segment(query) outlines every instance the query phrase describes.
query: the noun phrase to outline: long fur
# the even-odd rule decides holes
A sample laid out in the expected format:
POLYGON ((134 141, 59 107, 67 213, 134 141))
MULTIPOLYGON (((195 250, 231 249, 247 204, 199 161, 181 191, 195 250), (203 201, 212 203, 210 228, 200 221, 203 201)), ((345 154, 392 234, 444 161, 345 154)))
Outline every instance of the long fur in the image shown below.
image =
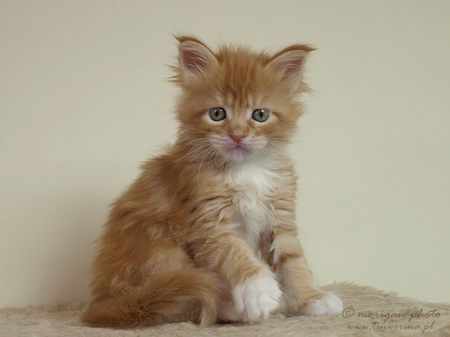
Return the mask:
POLYGON ((337 312, 342 305, 338 299, 328 296, 315 287, 297 236, 295 212, 296 175, 291 161, 285 154, 285 149, 296 129, 296 123, 303 110, 296 96, 307 89, 302 80, 304 62, 312 48, 302 45, 293 45, 275 54, 256 53, 247 48, 221 46, 215 53, 197 38, 179 37, 179 64, 173 67, 175 74, 172 80, 182 89, 175 108, 180 125, 177 140, 164 154, 151 159, 142 166, 142 174, 113 205, 100 240, 98 253, 94 264, 92 286, 93 300, 81 319, 91 326, 131 327, 189 320, 205 326, 218 321, 249 322, 265 318, 283 302, 285 312, 292 315, 337 312), (265 109, 271 112, 267 121, 259 122, 252 118, 254 109, 265 109), (209 109, 221 107, 226 111, 226 118, 216 122, 208 113, 209 109))
POLYGON ((199 271, 184 271, 182 280, 179 271, 155 273, 144 285, 131 289, 125 293, 92 303, 90 307, 83 313, 83 320, 87 323, 94 326, 127 327, 134 327, 144 325, 152 325, 183 320, 189 320, 208 325, 214 323, 216 319, 217 309, 218 284, 216 278, 199 271))

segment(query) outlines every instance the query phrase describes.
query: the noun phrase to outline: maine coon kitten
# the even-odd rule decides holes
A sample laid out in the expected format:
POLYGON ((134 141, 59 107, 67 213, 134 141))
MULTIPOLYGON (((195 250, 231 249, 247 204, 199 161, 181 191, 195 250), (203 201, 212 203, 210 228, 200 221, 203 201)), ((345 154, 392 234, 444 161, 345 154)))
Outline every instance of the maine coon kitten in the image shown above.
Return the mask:
POLYGON ((151 159, 143 165, 141 175, 121 197, 115 201, 104 229, 94 267, 92 286, 93 300, 82 316, 83 322, 96 326, 128 327, 186 320, 192 320, 204 326, 217 322, 252 322, 266 318, 280 306, 287 315, 314 315, 340 312, 343 304, 339 299, 316 288, 298 239, 295 212, 296 175, 291 160, 285 155, 285 148, 296 129, 296 121, 303 112, 297 96, 306 89, 302 76, 305 61, 312 48, 304 45, 292 45, 275 54, 255 53, 244 47, 221 47, 215 53, 195 37, 179 37, 179 60, 173 81, 182 89, 175 109, 180 123, 177 141, 162 155, 151 159))

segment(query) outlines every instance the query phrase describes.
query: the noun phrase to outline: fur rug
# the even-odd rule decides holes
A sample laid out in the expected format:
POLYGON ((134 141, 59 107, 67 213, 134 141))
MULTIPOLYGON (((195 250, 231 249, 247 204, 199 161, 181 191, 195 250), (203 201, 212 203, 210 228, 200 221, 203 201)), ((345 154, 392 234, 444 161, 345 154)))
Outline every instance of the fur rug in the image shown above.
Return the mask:
POLYGON ((344 302, 344 310, 342 314, 312 317, 303 316, 299 317, 286 317, 280 314, 275 314, 268 320, 255 324, 237 324, 217 325, 206 328, 200 328, 189 322, 170 324, 160 326, 143 328, 138 330, 119 330, 85 327, 78 321, 84 305, 80 303, 65 305, 45 305, 22 308, 8 308, 0 309, 0 336, 56 336, 60 337, 69 336, 93 336, 97 337, 106 336, 175 336, 179 337, 188 336, 240 336, 244 337, 275 336, 291 337, 300 336, 450 336, 450 305, 422 302, 408 298, 400 297, 396 294, 379 291, 373 288, 344 283, 336 283, 323 288, 341 297, 344 302))

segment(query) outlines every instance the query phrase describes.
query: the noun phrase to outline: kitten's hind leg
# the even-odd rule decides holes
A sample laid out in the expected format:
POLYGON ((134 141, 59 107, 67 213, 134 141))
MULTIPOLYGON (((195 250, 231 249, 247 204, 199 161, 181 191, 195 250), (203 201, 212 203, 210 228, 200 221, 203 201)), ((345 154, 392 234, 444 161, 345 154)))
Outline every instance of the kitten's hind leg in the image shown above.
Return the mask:
POLYGON ((82 321, 92 326, 133 327, 160 324, 164 322, 185 321, 194 321, 203 326, 213 324, 217 319, 217 302, 219 298, 218 281, 217 275, 195 267, 187 253, 173 241, 163 235, 157 236, 158 232, 154 233, 149 230, 145 231, 146 236, 139 231, 134 230, 130 236, 128 231, 121 231, 121 240, 111 241, 105 244, 97 260, 93 285, 93 301, 82 316, 82 321))
POLYGON ((91 303, 81 318, 83 322, 91 326, 128 328, 132 327, 158 325, 167 322, 174 322, 190 320, 198 323, 203 326, 209 326, 217 321, 217 312, 218 284, 216 277, 212 274, 193 269, 184 271, 183 273, 170 271, 152 274, 144 285, 130 289, 124 293, 91 303))

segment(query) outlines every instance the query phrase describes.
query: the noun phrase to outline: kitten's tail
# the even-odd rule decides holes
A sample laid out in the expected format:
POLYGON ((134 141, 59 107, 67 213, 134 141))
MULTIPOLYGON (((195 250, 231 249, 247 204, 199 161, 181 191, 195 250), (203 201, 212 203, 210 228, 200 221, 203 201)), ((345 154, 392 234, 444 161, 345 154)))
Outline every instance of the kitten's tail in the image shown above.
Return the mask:
POLYGON ((87 309, 82 315, 81 320, 90 326, 117 327, 131 327, 157 325, 166 322, 189 320, 194 321, 202 326, 212 325, 217 319, 217 306, 219 297, 218 282, 216 278, 210 274, 196 270, 178 272, 165 272, 154 275, 142 286, 117 296, 91 303, 87 309))

